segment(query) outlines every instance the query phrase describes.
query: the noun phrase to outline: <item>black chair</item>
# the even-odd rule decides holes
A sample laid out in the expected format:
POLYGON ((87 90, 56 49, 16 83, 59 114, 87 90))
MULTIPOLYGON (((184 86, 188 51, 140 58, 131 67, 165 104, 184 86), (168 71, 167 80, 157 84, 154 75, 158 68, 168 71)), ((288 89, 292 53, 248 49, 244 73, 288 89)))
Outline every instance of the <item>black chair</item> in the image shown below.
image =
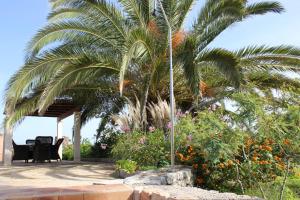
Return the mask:
POLYGON ((49 143, 41 143, 40 140, 36 140, 33 152, 33 156, 34 162, 43 162, 47 160, 49 162, 51 162, 51 144, 49 143))
POLYGON ((48 144, 52 145, 53 141, 53 137, 51 136, 37 136, 35 139, 35 141, 38 141, 42 144, 48 144))
POLYGON ((51 148, 51 159, 54 160, 58 160, 56 161, 60 160, 61 162, 62 158, 60 156, 58 150, 59 152, 59 147, 60 147, 64 139, 65 138, 61 138, 59 139, 58 139, 56 143, 54 144, 56 145, 52 145, 51 148))
POLYGON ((30 147, 27 145, 17 145, 12 139, 13 149, 13 156, 12 161, 17 160, 25 160, 25 163, 28 163, 28 160, 33 158, 30 155, 30 147))
POLYGON ((43 162, 47 160, 49 162, 51 162, 51 148, 53 141, 53 137, 51 136, 37 136, 35 139, 35 144, 34 148, 33 153, 34 162, 43 162))
POLYGON ((26 145, 35 145, 35 140, 33 139, 27 139, 26 141, 26 145))
POLYGON ((27 143, 25 144, 29 146, 29 155, 30 159, 33 159, 33 153, 34 149, 35 141, 34 139, 27 139, 25 143, 27 143))

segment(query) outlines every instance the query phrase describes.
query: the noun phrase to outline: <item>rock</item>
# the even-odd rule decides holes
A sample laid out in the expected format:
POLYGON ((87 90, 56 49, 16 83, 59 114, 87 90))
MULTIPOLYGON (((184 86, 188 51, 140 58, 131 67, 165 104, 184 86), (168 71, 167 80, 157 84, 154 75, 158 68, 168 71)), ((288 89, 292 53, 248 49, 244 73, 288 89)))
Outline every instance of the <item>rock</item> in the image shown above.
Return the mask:
POLYGON ((122 178, 123 179, 131 176, 134 174, 130 174, 125 171, 121 169, 120 170, 116 170, 116 172, 115 172, 118 178, 122 178))
POLYGON ((202 188, 191 187, 189 186, 193 186, 193 176, 191 168, 181 167, 177 167, 171 170, 170 169, 152 170, 140 172, 135 175, 124 179, 124 183, 134 186, 133 200, 188 200, 211 199, 228 200, 230 199, 235 200, 239 199, 256 200, 260 198, 243 195, 239 195, 232 193, 221 193, 217 191, 211 190, 212 191, 201 189, 202 188))
POLYGON ((184 167, 178 166, 177 167, 171 170, 167 168, 162 169, 158 170, 151 170, 137 173, 136 175, 129 177, 125 178, 124 181, 125 184, 134 185, 167 185, 188 186, 192 186, 193 184, 193 175, 191 170, 192 169, 184 167))

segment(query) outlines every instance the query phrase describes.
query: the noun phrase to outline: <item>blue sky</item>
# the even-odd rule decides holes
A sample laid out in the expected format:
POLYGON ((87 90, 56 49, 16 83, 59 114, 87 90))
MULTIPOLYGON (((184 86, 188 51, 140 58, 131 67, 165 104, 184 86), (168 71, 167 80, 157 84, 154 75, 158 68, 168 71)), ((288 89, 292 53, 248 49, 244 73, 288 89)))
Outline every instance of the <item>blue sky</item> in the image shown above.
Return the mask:
MULTIPOLYGON (((0 0, 0 23, 1 27, 0 34, 0 94, 3 100, 5 86, 10 76, 19 69, 22 64, 25 55, 24 51, 26 44, 39 28, 46 24, 46 17, 50 7, 47 0, 0 0)), ((300 0, 279 0, 284 6, 287 11, 282 14, 269 14, 262 16, 258 16, 250 18, 243 22, 235 25, 224 32, 213 42, 211 46, 221 47, 233 50, 249 45, 259 45, 263 44, 270 45, 277 45, 286 44, 300 47, 300 39, 299 35, 300 31, 300 11, 299 13, 300 4, 300 0)), ((34 138, 38 135, 50 135, 55 136, 56 132, 56 119, 52 118, 34 118, 28 117, 14 130, 14 138, 17 143, 24 143, 27 138, 34 138)), ((86 138, 92 139, 98 125, 99 119, 95 119, 88 123, 82 130, 82 136, 86 138)), ((70 117, 64 120, 64 127, 63 134, 71 137, 73 121, 74 118, 70 117)), ((187 22, 190 27, 196 14, 205 0, 198 0, 187 22)), ((3 101, 0 106, 1 114, 3 109, 3 101)), ((2 121, 4 116, 0 114, 0 120, 2 121)), ((0 133, 4 131, 0 128, 0 133)), ((257 1, 250 1, 248 2, 259 2, 257 1)))

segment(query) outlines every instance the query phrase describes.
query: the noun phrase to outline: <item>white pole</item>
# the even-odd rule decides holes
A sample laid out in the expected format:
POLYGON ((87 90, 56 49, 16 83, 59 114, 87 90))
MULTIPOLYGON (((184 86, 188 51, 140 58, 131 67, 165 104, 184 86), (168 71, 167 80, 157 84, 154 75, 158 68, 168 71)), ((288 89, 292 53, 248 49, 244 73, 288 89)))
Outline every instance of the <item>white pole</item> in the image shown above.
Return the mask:
POLYGON ((80 127, 81 125, 80 112, 74 112, 74 145, 73 143, 74 151, 74 161, 76 162, 80 162, 81 158, 80 157, 80 147, 81 135, 80 131, 81 127, 80 127))
POLYGON ((175 162, 175 157, 174 138, 174 121, 175 123, 174 116, 174 100, 173 81, 173 68, 172 49, 172 28, 166 14, 161 1, 159 0, 158 1, 160 6, 167 24, 168 28, 169 43, 170 69, 170 102, 171 112, 170 116, 171 120, 171 133, 170 137, 171 143, 171 168, 174 168, 175 162))
MULTIPOLYGON (((63 122, 61 118, 57 118, 57 139, 56 141, 61 138, 63 137, 63 122)), ((58 153, 59 155, 62 160, 62 155, 63 149, 61 148, 63 148, 61 144, 58 151, 58 153)))
MULTIPOLYGON (((3 164, 6 166, 10 166, 12 161, 13 151, 12 141, 13 137, 13 130, 11 126, 7 123, 7 121, 6 119, 5 122, 3 144, 3 164)), ((7 119, 9 117, 5 118, 7 119)))

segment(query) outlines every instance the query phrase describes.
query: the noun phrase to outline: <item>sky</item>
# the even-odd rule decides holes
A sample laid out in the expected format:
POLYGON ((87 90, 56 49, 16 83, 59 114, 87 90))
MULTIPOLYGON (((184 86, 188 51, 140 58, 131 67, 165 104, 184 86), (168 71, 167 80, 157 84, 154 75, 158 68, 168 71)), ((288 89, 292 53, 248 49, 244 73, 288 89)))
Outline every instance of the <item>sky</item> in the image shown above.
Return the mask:
MULTIPOLYGON (((0 112, 3 113, 3 99, 5 87, 8 80, 23 64, 25 53, 24 49, 27 43, 35 33, 47 23, 46 17, 50 9, 50 6, 47 0, 1 0, 0 5, 0 92, 1 101, 0 108, 0 112)), ((209 47, 220 47, 232 50, 238 49, 250 45, 280 45, 282 44, 300 47, 300 11, 300 0, 278 0, 285 8, 285 12, 281 14, 269 14, 262 16, 255 16, 233 26, 222 33, 209 47)), ((27 117, 22 123, 15 128, 13 137, 16 142, 20 144, 25 143, 25 139, 33 139, 37 136, 43 135, 55 137, 56 133, 56 118, 47 118, 27 117)), ((93 119, 82 128, 82 137, 94 141, 94 136, 100 119, 93 119)), ((199 0, 194 6, 189 17, 186 22, 186 27, 190 27, 196 17, 199 10, 203 4, 204 0, 199 0)), ((64 127, 63 130, 63 135, 71 137, 73 122, 73 115, 63 120, 64 127)), ((3 121, 4 115, 0 113, 0 123, 3 121)), ((249 0, 249 2, 259 2, 259 0, 249 0)), ((3 133, 3 129, 0 127, 0 133, 3 133)))

